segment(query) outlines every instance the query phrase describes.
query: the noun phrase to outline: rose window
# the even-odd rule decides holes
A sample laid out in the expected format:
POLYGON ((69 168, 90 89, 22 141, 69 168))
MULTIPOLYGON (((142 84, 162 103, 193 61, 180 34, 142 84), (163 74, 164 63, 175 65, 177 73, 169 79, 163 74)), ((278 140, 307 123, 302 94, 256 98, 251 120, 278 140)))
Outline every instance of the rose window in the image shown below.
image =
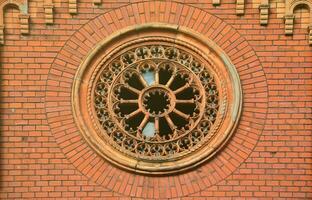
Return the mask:
POLYGON ((117 147, 122 149, 128 154, 149 159, 160 159, 160 157, 175 157, 184 152, 190 149, 206 136, 216 120, 219 106, 218 90, 212 74, 209 72, 201 62, 188 53, 177 47, 173 47, 162 45, 141 46, 131 49, 117 57, 99 75, 94 91, 94 108, 97 115, 98 121, 117 147))
POLYGON ((164 34, 156 28, 152 33, 147 30, 138 37, 126 32, 127 37, 117 36, 101 46, 98 52, 91 55, 82 65, 83 72, 78 72, 72 94, 79 100, 73 99, 75 118, 85 139, 95 151, 111 162, 122 168, 142 173, 155 174, 174 173, 178 171, 185 170, 200 164, 215 154, 229 138, 237 121, 240 110, 240 92, 239 81, 229 62, 207 44, 186 33, 179 33, 184 37, 178 38, 170 31, 164 34))

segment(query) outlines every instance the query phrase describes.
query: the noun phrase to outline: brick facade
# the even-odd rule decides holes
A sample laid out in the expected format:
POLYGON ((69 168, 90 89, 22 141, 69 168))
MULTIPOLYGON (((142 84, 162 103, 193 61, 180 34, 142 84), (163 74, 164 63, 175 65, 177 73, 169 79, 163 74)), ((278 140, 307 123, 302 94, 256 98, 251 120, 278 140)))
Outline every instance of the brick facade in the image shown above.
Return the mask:
POLYGON ((258 0, 247 1, 221 0, 145 1, 114 0, 90 1, 29 0, 25 9, 25 1, 15 2, 0 1, 4 19, 0 21, 0 43, 1 75, 1 188, 0 199, 197 199, 312 199, 312 109, 312 45, 312 33, 309 28, 312 24, 311 1, 272 0, 268 1, 258 0), (86 56, 100 41, 129 26, 141 25, 147 23, 163 23, 185 27, 212 40, 224 51, 236 68, 241 80, 243 96, 242 116, 236 130, 228 142, 218 154, 200 166, 190 171, 168 176, 145 176, 119 169, 102 158, 89 147, 81 135, 73 119, 71 100, 74 77, 79 66, 86 56), (298 6, 290 7, 297 2, 298 6))

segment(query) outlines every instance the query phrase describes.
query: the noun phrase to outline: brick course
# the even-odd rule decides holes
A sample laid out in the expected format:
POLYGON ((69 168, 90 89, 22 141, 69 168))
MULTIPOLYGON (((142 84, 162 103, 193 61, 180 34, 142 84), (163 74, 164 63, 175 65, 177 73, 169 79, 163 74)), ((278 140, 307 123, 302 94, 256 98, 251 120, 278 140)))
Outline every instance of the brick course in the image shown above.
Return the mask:
POLYGON ((4 45, 0 47, 2 89, 1 90, 1 199, 131 199, 261 199, 312 199, 312 110, 312 47, 308 45, 308 33, 306 28, 295 22, 293 36, 284 36, 284 21, 279 15, 280 11, 271 4, 268 26, 261 26, 259 22, 259 11, 250 1, 245 2, 245 15, 236 16, 236 3, 231 0, 221 0, 221 6, 214 7, 211 0, 155 1, 103 0, 102 4, 94 6, 93 1, 79 0, 77 14, 70 15, 67 2, 58 0, 54 1, 53 24, 46 25, 43 1, 29 1, 29 35, 21 35, 18 9, 9 6, 5 8, 4 22, 5 26, 4 45), (149 22, 162 22, 189 27, 216 42, 228 55, 236 67, 242 82, 244 102, 242 115, 238 128, 229 142, 221 152, 208 162, 192 171, 168 177, 151 177, 134 174, 120 170, 99 157, 86 143, 80 135, 72 117, 70 100, 73 78, 80 63, 95 44, 112 33, 130 25, 141 24, 149 22))

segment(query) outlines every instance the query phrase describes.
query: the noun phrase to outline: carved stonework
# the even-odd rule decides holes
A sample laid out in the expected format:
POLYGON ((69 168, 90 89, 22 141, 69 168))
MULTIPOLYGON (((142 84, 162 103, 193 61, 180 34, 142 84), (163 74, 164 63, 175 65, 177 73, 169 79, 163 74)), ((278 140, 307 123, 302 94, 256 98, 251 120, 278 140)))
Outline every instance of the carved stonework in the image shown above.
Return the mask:
POLYGON ((45 19, 45 23, 48 24, 53 24, 54 21, 53 16, 53 11, 54 5, 52 4, 46 4, 44 5, 45 19))
POLYGON ((108 46, 102 45, 106 50, 91 54, 88 58, 93 64, 84 63, 77 75, 73 95, 74 113, 76 113, 77 123, 81 128, 83 134, 93 148, 100 152, 103 157, 124 168, 138 172, 155 174, 172 173, 190 168, 211 157, 230 136, 238 118, 241 104, 239 80, 230 71, 217 52, 202 40, 198 40, 188 32, 179 31, 177 35, 167 27, 148 27, 142 31, 139 38, 135 33, 138 27, 124 32, 128 37, 117 35, 107 42, 114 42, 108 46))
POLYGON ((108 62, 95 83, 93 102, 96 115, 100 124, 113 141, 116 148, 133 157, 138 157, 150 160, 157 160, 178 157, 192 149, 205 137, 209 135, 210 130, 217 121, 219 110, 225 109, 219 99, 219 94, 225 94, 218 89, 212 74, 206 68, 205 64, 188 52, 169 43, 158 39, 148 40, 132 46, 141 46, 133 48, 126 48, 125 53, 115 57, 112 61, 108 62), (107 102, 106 106, 103 102, 107 102))
POLYGON ((243 15, 245 12, 245 0, 236 0, 236 14, 239 15, 243 15))

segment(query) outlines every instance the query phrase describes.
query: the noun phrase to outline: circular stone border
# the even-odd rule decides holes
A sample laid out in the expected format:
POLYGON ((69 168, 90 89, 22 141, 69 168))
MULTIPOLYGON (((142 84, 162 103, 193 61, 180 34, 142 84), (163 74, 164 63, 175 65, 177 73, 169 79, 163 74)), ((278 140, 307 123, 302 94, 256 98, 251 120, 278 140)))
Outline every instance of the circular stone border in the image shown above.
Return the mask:
POLYGON ((239 76, 234 66, 226 55, 214 42, 187 28, 180 26, 158 23, 148 23, 141 25, 131 26, 123 29, 100 42, 95 46, 78 68, 77 72, 74 78, 72 93, 72 108, 75 121, 81 133, 91 147, 101 156, 117 166, 130 171, 146 174, 159 174, 157 175, 171 174, 187 170, 196 167, 209 159, 219 151, 226 143, 233 133, 239 120, 242 106, 242 94, 239 76), (106 58, 110 58, 115 51, 119 51, 120 46, 123 46, 134 41, 149 37, 164 37, 164 35, 169 38, 174 38, 174 44, 185 43, 190 47, 200 49, 200 56, 212 66, 210 70, 215 71, 216 79, 222 79, 218 81, 222 91, 226 90, 225 96, 221 95, 220 104, 226 104, 220 106, 219 117, 222 122, 217 122, 209 132, 215 132, 213 138, 208 134, 200 143, 192 148, 188 151, 182 153, 180 157, 173 159, 161 159, 157 161, 149 161, 138 158, 132 158, 121 149, 114 148, 110 141, 110 137, 101 136, 104 130, 96 123, 92 123, 93 116, 91 111, 87 116, 88 110, 85 104, 90 107, 90 100, 85 100, 90 98, 90 93, 88 88, 93 87, 93 78, 98 71, 103 68, 103 63, 106 58), (229 108, 223 110, 224 105, 229 108))
POLYGON ((255 52, 245 39, 231 26, 215 16, 201 9, 184 4, 170 1, 150 1, 130 4, 107 12, 92 19, 70 36, 56 57, 50 68, 46 84, 45 107, 48 125, 56 142, 69 162, 74 166, 79 173, 100 186, 124 196, 140 198, 170 198, 187 196, 204 190, 209 192, 209 187, 219 184, 222 180, 226 180, 233 172, 238 170, 254 149, 264 128, 268 105, 268 89, 264 70, 255 52), (225 52, 235 67, 240 77, 243 94, 243 101, 241 118, 233 135, 224 147, 212 159, 193 170, 171 176, 143 176, 118 169, 106 161, 93 150, 84 139, 74 121, 72 110, 71 99, 72 86, 78 67, 88 54, 100 41, 123 28, 149 22, 164 23, 187 27, 211 40, 225 52), (136 11, 140 8, 140 14, 136 11))

